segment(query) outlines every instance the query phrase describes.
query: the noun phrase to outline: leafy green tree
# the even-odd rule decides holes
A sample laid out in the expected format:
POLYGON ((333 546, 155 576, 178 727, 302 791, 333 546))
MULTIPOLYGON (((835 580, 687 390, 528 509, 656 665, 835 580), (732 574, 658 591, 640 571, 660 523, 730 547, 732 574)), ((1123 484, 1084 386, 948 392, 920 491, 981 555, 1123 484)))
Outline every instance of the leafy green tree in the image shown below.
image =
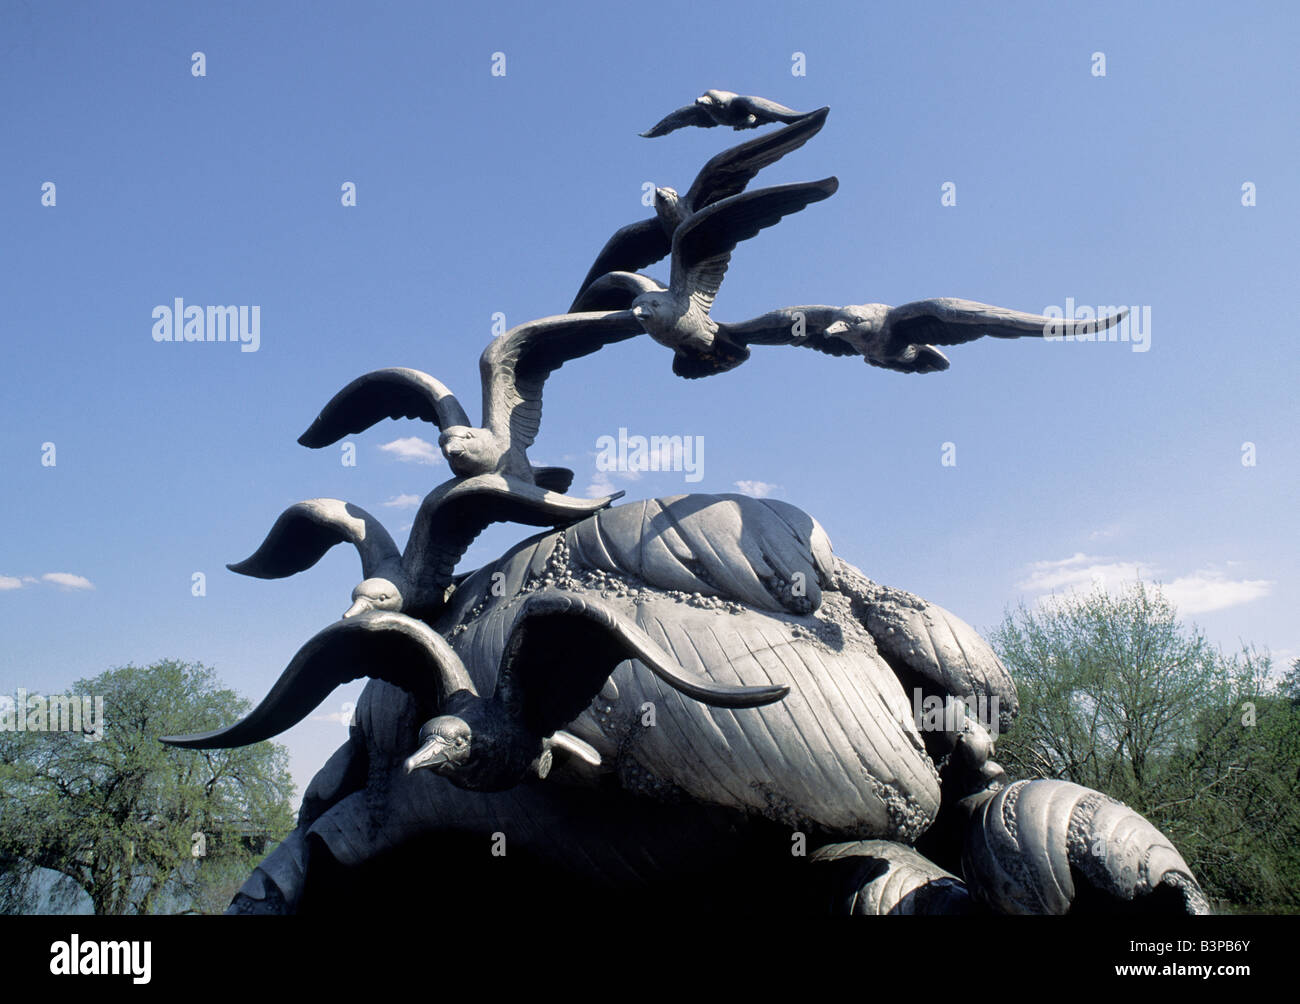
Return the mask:
POLYGON ((1175 609, 1158 590, 1138 582, 1116 596, 1102 591, 1058 598, 1040 608, 1010 611, 990 639, 1017 682, 1022 712, 1012 729, 998 740, 998 759, 1012 777, 1057 777, 1100 790, 1134 807, 1173 840, 1212 898, 1245 907, 1293 909, 1300 904, 1300 659, 1280 681, 1272 677, 1270 659, 1248 647, 1229 657, 1210 645, 1198 628, 1180 623, 1175 609))
POLYGON ((1058 777, 1101 790, 1138 807, 1151 785, 1155 762, 1173 752, 1191 733, 1199 711, 1209 701, 1226 698, 1229 681, 1223 661, 1198 630, 1183 628, 1172 605, 1156 590, 1137 582, 1119 596, 1100 591, 1058 597, 1050 604, 1031 612, 1022 605, 993 633, 991 641, 1016 681, 1022 711, 1015 725, 998 743, 999 762, 1018 777, 1058 777))
POLYGON ((167 660, 145 667, 125 666, 73 684, 72 694, 104 696, 104 719, 101 739, 67 732, 0 732, 0 894, 7 893, 9 911, 30 906, 40 867, 68 877, 89 895, 96 914, 219 911, 268 847, 292 829, 292 785, 285 748, 268 742, 238 749, 195 752, 168 747, 158 742, 161 735, 201 732, 226 724, 248 711, 249 703, 219 684, 210 667, 167 660))
POLYGON ((1169 760, 1165 800, 1151 807, 1148 815, 1174 839, 1190 863, 1204 873, 1206 887, 1216 898, 1245 907, 1294 910, 1300 906, 1300 694, 1296 693, 1296 668, 1279 682, 1272 679, 1270 659, 1249 649, 1231 660, 1233 687, 1228 700, 1205 708, 1197 718, 1195 741, 1169 760))

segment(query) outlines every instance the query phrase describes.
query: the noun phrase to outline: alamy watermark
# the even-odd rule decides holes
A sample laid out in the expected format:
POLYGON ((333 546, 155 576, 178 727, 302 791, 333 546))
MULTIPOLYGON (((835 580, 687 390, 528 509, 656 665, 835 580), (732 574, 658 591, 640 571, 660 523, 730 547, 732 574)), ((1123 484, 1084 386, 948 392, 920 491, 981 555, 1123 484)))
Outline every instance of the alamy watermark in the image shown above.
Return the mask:
POLYGON ((911 706, 907 702, 905 696, 888 701, 896 717, 903 724, 910 720, 918 732, 940 732, 958 734, 963 731, 968 721, 977 723, 995 738, 1000 732, 1000 696, 983 694, 962 696, 925 694, 921 688, 913 688, 911 706))
POLYGON ((100 741, 104 735, 104 696, 51 695, 29 694, 26 690, 19 688, 15 697, 0 694, 0 732, 30 733, 61 732, 82 733, 87 741, 100 741))
POLYGON ((1149 350, 1152 330, 1150 306, 1099 305, 1095 307, 1075 303, 1073 297, 1067 297, 1064 308, 1050 304, 1042 312, 1046 317, 1076 324, 1074 330, 1067 332, 1065 325, 1050 324, 1044 325, 1044 340, 1049 341, 1090 342, 1129 342, 1133 352, 1145 352, 1149 350), (1099 322, 1122 311, 1128 311, 1119 322, 1108 328, 1101 328, 1099 322))
POLYGON ((703 479, 703 459, 704 445, 702 436, 629 436, 626 428, 620 426, 617 437, 606 435, 597 438, 596 469, 603 472, 685 471, 685 481, 695 483, 703 479))
POLYGON ((152 335, 154 342, 240 342, 240 352, 256 352, 260 347, 260 306, 211 306, 185 305, 182 297, 176 297, 171 305, 157 305, 152 312, 153 324, 152 335))

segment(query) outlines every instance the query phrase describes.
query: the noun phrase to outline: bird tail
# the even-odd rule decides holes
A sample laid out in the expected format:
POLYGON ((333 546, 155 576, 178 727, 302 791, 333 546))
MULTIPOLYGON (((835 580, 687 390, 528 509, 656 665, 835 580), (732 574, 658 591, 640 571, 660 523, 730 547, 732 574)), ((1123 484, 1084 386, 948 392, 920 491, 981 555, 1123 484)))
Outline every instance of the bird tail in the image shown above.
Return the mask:
POLYGON ((566 493, 571 486, 575 475, 573 470, 561 467, 545 467, 533 466, 532 471, 535 484, 544 489, 561 494, 566 493))
POLYGON ((696 379, 729 371, 739 366, 749 358, 751 353, 748 347, 726 338, 719 331, 708 353, 693 351, 688 353, 679 351, 675 354, 673 362, 673 373, 687 379, 696 379))

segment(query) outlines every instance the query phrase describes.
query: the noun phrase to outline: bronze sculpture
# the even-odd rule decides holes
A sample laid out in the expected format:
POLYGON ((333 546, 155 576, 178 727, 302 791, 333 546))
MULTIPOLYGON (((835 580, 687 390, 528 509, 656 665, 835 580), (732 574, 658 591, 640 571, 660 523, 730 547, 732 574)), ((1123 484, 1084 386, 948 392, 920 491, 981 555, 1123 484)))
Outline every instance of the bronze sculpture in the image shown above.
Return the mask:
MULTIPOLYGON (((741 194, 758 169, 805 141, 826 119, 773 105, 788 134, 761 149, 755 140, 709 161, 739 168, 709 182, 717 198, 695 192, 682 207, 665 190, 629 245, 616 233, 597 263, 627 263, 587 278, 570 314, 521 325, 483 353, 484 427, 475 430, 444 386, 417 371, 379 371, 341 391, 302 439, 315 447, 393 416, 437 422, 456 478, 429 493, 403 556, 370 515, 332 500, 283 516, 258 552, 235 570, 271 576, 308 568, 334 542, 357 544, 371 588, 354 594, 354 608, 305 644, 266 699, 244 721, 213 733, 166 740, 197 748, 267 739, 302 718, 340 681, 371 675, 349 737, 306 792, 297 830, 263 862, 232 903, 231 912, 323 911, 374 893, 364 878, 433 854, 504 840, 550 882, 616 896, 653 887, 701 907, 754 895, 770 909, 813 907, 853 913, 1062 913, 1077 908, 1208 912, 1206 900, 1175 848, 1140 816, 1096 792, 1058 781, 1009 782, 992 758, 996 736, 1016 715, 1015 685, 989 646, 961 620, 913 595, 875 583, 836 555, 818 522, 790 504, 735 495, 687 495, 622 504, 566 498, 571 472, 537 474, 523 454, 538 433, 542 382, 558 365, 644 331, 674 348, 678 375, 699 378, 741 365, 751 344, 797 344, 906 372, 933 372, 949 365, 934 344, 1041 335, 1062 321, 961 300, 780 308, 738 325, 711 321, 707 310, 735 243, 835 190, 833 181, 741 194), (674 259, 670 297, 712 337, 684 347, 646 306, 659 284, 630 271, 660 258, 669 239, 674 259), (475 534, 494 519, 548 527, 471 574, 454 568, 475 534), (703 250, 681 246, 699 219, 714 220, 703 250)), ((750 128, 771 120, 748 112, 738 119, 678 120, 750 128)), ((730 98, 738 113, 758 100, 730 98)), ((1084 324, 1109 327, 1123 315, 1084 324)))

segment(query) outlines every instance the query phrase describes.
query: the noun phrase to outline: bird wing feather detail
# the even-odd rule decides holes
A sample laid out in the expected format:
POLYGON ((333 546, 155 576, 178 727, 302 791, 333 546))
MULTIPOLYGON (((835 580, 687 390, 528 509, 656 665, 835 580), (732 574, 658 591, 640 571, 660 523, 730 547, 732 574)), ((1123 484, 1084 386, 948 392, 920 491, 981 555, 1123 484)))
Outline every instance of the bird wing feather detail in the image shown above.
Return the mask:
POLYGON ((430 701, 443 699, 458 690, 474 691, 473 684, 460 658, 440 635, 418 620, 392 611, 373 611, 335 622, 316 634, 301 647, 262 702, 244 718, 230 726, 207 733, 162 737, 167 745, 200 749, 238 747, 273 738, 304 719, 339 685, 367 676, 381 679, 430 701))
POLYGON ((427 495, 415 517, 405 551, 404 565, 414 581, 418 595, 436 601, 453 579, 455 569, 467 549, 485 528, 495 522, 510 522, 539 527, 563 527, 593 514, 608 506, 623 493, 592 499, 580 499, 550 491, 507 475, 487 474, 465 479, 457 478, 444 483, 427 495))
POLYGON ((692 103, 674 111, 640 135, 646 138, 654 138, 665 135, 683 127, 694 126, 706 128, 714 128, 717 124, 702 106, 692 103))
POLYGON ((671 240, 656 216, 620 228, 603 247, 583 280, 578 294, 569 308, 570 313, 608 308, 584 304, 589 287, 603 275, 613 272, 635 272, 663 259, 671 252, 671 240))
POLYGON ((822 108, 798 119, 791 124, 723 151, 708 161, 698 174, 683 200, 688 211, 697 211, 721 200, 741 193, 762 168, 769 166, 803 145, 824 126, 829 108, 822 108))
POLYGON ((891 337, 886 352, 900 352, 909 345, 957 345, 987 336, 1001 338, 1042 337, 1054 328, 1061 334, 1072 334, 1084 330, 1103 330, 1119 323, 1128 312, 1123 311, 1098 320, 1069 321, 957 298, 934 298, 901 305, 889 311, 891 337))
POLYGON ((320 448, 332 444, 347 435, 362 432, 384 419, 421 419, 442 428, 470 425, 469 420, 456 398, 446 386, 428 374, 408 368, 395 367, 373 371, 355 379, 331 398, 311 425, 299 438, 299 443, 310 448, 320 448))
POLYGON ((738 244, 812 203, 829 197, 837 189, 838 181, 833 177, 814 182, 772 187, 744 193, 721 201, 693 214, 674 234, 671 288, 686 291, 705 314, 710 309, 726 271, 732 252, 738 244))
POLYGON ((262 543, 249 558, 226 567, 239 574, 266 579, 287 577, 312 567, 335 545, 345 542, 354 545, 361 556, 364 577, 369 578, 384 562, 398 558, 399 553, 394 541, 380 522, 363 509, 337 499, 319 498, 296 503, 288 508, 278 517, 262 543))
POLYGON ((508 437, 512 450, 521 453, 534 443, 540 428, 543 386, 549 376, 566 362, 595 352, 603 347, 638 335, 644 330, 629 311, 556 315, 528 322, 512 329, 492 341, 479 359, 483 390, 483 425, 499 436, 508 437))

